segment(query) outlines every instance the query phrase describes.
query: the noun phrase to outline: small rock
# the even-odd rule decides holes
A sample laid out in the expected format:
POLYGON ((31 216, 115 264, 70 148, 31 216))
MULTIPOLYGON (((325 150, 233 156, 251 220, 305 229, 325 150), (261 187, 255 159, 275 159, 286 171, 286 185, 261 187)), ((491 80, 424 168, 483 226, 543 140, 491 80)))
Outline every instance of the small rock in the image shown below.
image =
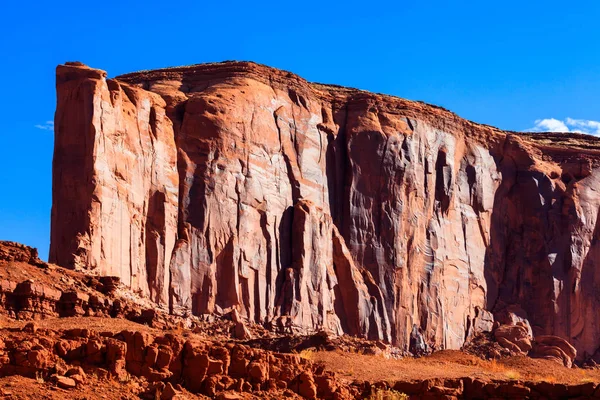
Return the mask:
POLYGON ((29 333, 33 333, 33 334, 37 332, 38 328, 37 324, 34 322, 29 322, 23 327, 22 331, 25 332, 29 333))
POLYGON ((65 375, 66 377, 66 373, 69 369, 68 365, 65 362, 62 358, 57 358, 57 360, 55 364, 55 371, 57 375, 65 375))
POLYGON ((65 389, 70 389, 75 388, 77 384, 73 378, 66 377, 62 376, 58 376, 56 379, 56 383, 58 387, 65 389))
POLYGON ((75 374, 69 377, 73 380, 74 380, 77 385, 81 385, 85 383, 85 378, 83 375, 77 374, 75 374))
POLYGON ((101 380, 105 380, 108 379, 109 375, 109 371, 103 368, 97 368, 95 372, 96 377, 101 380))
POLYGON ((77 367, 72 367, 68 369, 64 375, 67 377, 71 377, 73 375, 80 375, 84 377, 86 376, 85 372, 83 370, 80 366, 75 366, 77 367))
POLYGON ((379 349, 383 350, 387 350, 387 348, 388 346, 380 340, 377 340, 375 344, 379 349))
POLYGON ((178 393, 175 389, 171 383, 167 382, 164 389, 161 394, 160 399, 163 400, 170 400, 174 398, 178 393))
POLYGON ((299 375, 297 379, 298 381, 298 394, 307 399, 316 399, 317 389, 313 377, 311 373, 306 371, 299 375))
POLYGON ((268 375, 267 366, 262 363, 257 361, 254 361, 249 364, 248 369, 248 373, 251 379, 256 382, 261 383, 267 379, 268 375))

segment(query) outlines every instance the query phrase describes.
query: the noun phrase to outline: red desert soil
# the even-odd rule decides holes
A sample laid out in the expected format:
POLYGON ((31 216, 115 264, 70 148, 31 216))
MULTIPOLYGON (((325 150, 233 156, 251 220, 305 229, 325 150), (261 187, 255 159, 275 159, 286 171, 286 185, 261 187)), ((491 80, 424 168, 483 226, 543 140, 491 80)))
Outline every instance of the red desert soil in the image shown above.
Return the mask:
POLYGON ((400 380, 409 381, 436 378, 456 378, 467 377, 480 378, 484 380, 504 380, 543 381, 556 383, 577 384, 592 382, 600 382, 600 369, 589 369, 567 368, 549 360, 537 359, 521 356, 499 360, 487 361, 459 351, 445 350, 436 352, 429 356, 420 358, 387 359, 379 355, 370 355, 356 354, 336 351, 330 352, 314 352, 306 351, 301 355, 314 361, 324 363, 327 369, 336 372, 350 380, 387 381, 392 382, 400 380))
MULTIPOLYGON (((70 390, 61 389, 49 383, 42 380, 38 380, 15 375, 2 378, 0 378, 0 398, 7 399, 34 399, 63 400, 67 399, 80 400, 88 400, 100 398, 107 400, 121 400, 139 399, 138 393, 141 389, 137 379, 124 383, 118 383, 111 381, 101 380, 90 378, 86 384, 70 390)), ((192 398, 201 398, 199 397, 189 397, 192 398)))
MULTIPOLYGON (((163 334, 168 332, 172 333, 175 331, 169 330, 162 330, 156 329, 121 318, 82 317, 68 317, 64 318, 49 318, 36 321, 37 328, 41 328, 57 330, 66 330, 80 328, 84 328, 101 332, 109 332, 116 333, 126 330, 147 332, 157 334, 163 334)), ((15 328, 22 329, 29 321, 23 321, 11 319, 4 316, 0 316, 0 323, 2 328, 15 328)))
MULTIPOLYGON (((139 392, 143 392, 143 380, 133 377, 127 382, 117 382, 110 380, 88 379, 85 385, 79 386, 75 389, 64 390, 42 380, 32 379, 16 375, 0 378, 0 398, 4 399, 51 400, 91 400, 95 399, 112 400, 140 400, 139 392)), ((232 391, 221 394, 217 399, 226 400, 245 400, 264 399, 277 400, 281 398, 296 399, 302 398, 288 392, 270 393, 264 392, 257 395, 246 393, 237 393, 232 391)), ((203 400, 212 398, 199 394, 194 394, 186 391, 173 399, 182 400, 203 400)))

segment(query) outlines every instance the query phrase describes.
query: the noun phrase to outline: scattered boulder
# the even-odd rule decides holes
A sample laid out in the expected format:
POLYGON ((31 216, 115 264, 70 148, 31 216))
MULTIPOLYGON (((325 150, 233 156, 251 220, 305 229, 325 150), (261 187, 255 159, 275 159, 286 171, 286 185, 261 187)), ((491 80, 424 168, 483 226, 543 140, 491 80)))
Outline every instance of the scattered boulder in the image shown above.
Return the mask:
POLYGON ((233 309, 231 313, 231 318, 235 325, 234 324, 233 330, 233 334, 234 338, 242 340, 248 340, 253 339, 253 335, 248 328, 236 309, 233 309))
POLYGON ((64 376, 70 377, 74 375, 80 375, 84 377, 86 376, 85 372, 83 370, 80 366, 70 367, 65 373, 64 376))
POLYGON ((490 332, 493 330, 494 322, 494 317, 492 313, 477 306, 475 309, 475 315, 472 322, 471 333, 475 334, 483 332, 490 332))
POLYGON ((22 331, 28 333, 34 334, 37 332, 38 328, 37 324, 34 322, 29 322, 23 327, 22 331))
POLYGON ((312 374, 308 371, 304 371, 296 378, 293 384, 296 388, 296 392, 306 399, 316 399, 317 393, 317 388, 312 374))
POLYGON ((546 335, 535 337, 535 339, 530 356, 537 358, 542 358, 552 360, 569 368, 572 366, 577 354, 576 349, 564 339, 556 336, 546 335))
POLYGON ((57 376, 56 375, 55 380, 57 386, 63 389, 71 389, 76 387, 77 385, 76 381, 72 378, 67 377, 63 376, 57 376))
POLYGON ((160 400, 172 400, 177 397, 178 397, 179 393, 170 382, 167 382, 160 396, 160 400))
POLYGON ((413 328, 410 337, 409 350, 413 355, 417 356, 421 356, 425 355, 429 353, 429 347, 425 341, 424 337, 417 325, 413 325, 413 328))
POLYGON ((120 278, 115 276, 104 276, 100 277, 100 282, 102 286, 100 290, 103 294, 109 295, 114 293, 118 287, 120 283, 120 278))
POLYGON ((85 382, 85 376, 83 375, 76 374, 69 377, 78 384, 76 385, 83 385, 85 382))
POLYGON ((517 322, 517 325, 500 325, 494 332, 494 336, 497 342, 503 347, 515 353, 526 355, 532 347, 531 341, 532 337, 527 326, 522 322, 517 322))
POLYGON ((518 305, 513 305, 508 306, 504 308, 500 311, 495 313, 495 321, 499 323, 499 325, 519 325, 523 326, 527 328, 527 332, 530 337, 534 337, 530 322, 529 324, 527 313, 518 305))

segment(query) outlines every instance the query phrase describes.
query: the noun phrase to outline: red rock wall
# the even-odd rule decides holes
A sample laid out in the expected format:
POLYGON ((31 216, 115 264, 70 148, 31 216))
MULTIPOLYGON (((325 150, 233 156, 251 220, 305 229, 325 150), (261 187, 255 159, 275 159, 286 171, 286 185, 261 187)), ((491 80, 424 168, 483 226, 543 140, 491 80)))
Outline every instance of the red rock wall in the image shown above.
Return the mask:
POLYGON ((107 80, 104 72, 77 65, 66 65, 57 67, 57 99, 53 185, 52 225, 50 258, 65 266, 96 269, 102 274, 119 276, 134 289, 139 289, 161 303, 168 303, 169 263, 176 238, 178 203, 178 188, 177 159, 172 124, 165 114, 165 102, 160 96, 113 80, 107 80))
POLYGON ((509 305, 520 304, 537 332, 565 336, 581 351, 595 352, 600 331, 592 316, 598 301, 594 296, 598 247, 597 215, 599 207, 598 142, 576 137, 582 151, 471 123, 434 106, 339 87, 311 84, 290 73, 248 63, 224 63, 137 73, 106 80, 103 72, 73 65, 58 67, 51 262, 113 274, 162 303, 169 302, 174 312, 221 313, 237 307, 241 314, 256 322, 273 322, 288 316, 299 329, 325 329, 387 340, 406 347, 414 324, 421 328, 429 342, 439 348, 461 347, 478 307, 498 311, 509 305))

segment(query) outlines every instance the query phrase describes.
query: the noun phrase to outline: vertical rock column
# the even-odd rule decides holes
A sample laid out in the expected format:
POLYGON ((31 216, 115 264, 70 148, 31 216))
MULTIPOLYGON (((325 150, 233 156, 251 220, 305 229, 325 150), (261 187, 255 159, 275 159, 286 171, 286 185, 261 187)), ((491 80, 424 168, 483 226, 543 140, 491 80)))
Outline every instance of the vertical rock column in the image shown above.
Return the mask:
POLYGON ((158 95, 105 78, 107 73, 75 63, 57 67, 57 110, 55 116, 55 143, 53 169, 53 189, 52 226, 50 261, 67 267, 95 269, 98 274, 119 276, 125 284, 158 302, 164 304, 168 301, 169 263, 177 232, 178 176, 176 166, 176 152, 171 121, 165 116, 165 102, 158 95))

